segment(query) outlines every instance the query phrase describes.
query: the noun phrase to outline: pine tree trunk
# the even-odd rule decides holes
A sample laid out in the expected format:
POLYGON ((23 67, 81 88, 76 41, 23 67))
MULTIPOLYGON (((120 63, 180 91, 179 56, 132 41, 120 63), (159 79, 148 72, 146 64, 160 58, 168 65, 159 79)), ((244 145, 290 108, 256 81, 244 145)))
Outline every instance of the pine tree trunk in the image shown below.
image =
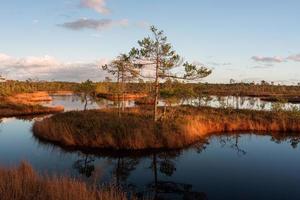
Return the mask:
POLYGON ((158 67, 159 69, 158 61, 157 63, 156 70, 155 85, 155 94, 154 109, 154 121, 155 123, 158 119, 158 108, 157 104, 158 106, 159 90, 159 74, 158 69, 159 71, 158 67))
POLYGON ((117 76, 117 86, 118 90, 117 88, 118 92, 117 90, 118 99, 117 97, 118 110, 118 114, 119 118, 121 115, 120 100, 120 73, 118 69, 117 76))
POLYGON ((85 100, 84 111, 88 110, 87 109, 88 99, 86 93, 85 96, 85 100))
POLYGON ((125 110, 125 81, 124 78, 125 80, 124 74, 124 70, 123 68, 122 75, 122 112, 126 111, 125 110))

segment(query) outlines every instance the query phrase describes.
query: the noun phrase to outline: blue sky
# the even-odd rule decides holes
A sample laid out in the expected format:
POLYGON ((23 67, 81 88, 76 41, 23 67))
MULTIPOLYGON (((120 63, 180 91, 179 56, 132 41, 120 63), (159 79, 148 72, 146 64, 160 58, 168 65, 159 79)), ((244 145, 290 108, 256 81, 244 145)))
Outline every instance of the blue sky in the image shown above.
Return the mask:
POLYGON ((200 62, 214 69, 213 74, 203 81, 216 82, 229 82, 230 77, 239 81, 265 80, 272 81, 283 81, 287 83, 293 83, 300 82, 300 27, 298 23, 300 16, 300 1, 296 0, 243 0, 229 0, 223 1, 215 0, 97 0, 0 0, 0 45, 0 73, 10 78, 24 79, 29 78, 64 80, 83 80, 89 78, 100 81, 104 76, 94 63, 104 63, 121 53, 129 51, 131 47, 136 46, 136 41, 149 34, 148 26, 153 24, 164 30, 173 46, 183 57, 192 62, 200 62))

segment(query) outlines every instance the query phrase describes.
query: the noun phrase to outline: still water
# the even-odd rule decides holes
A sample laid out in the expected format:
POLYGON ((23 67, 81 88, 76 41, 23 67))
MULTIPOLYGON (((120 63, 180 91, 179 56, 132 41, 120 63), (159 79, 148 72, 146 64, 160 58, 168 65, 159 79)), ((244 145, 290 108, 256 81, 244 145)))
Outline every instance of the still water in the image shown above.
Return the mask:
MULTIPOLYGON (((27 161, 37 170, 42 173, 53 174, 61 174, 79 177, 88 182, 96 182, 103 183, 114 182, 141 195, 155 196, 159 199, 267 199, 300 199, 300 192, 298 184, 300 183, 300 148, 298 144, 300 138, 291 136, 276 138, 269 136, 259 136, 251 133, 243 134, 212 136, 205 141, 180 151, 160 152, 140 152, 136 154, 124 152, 85 152, 65 150, 57 146, 43 143, 34 137, 31 132, 32 124, 41 118, 22 119, 10 118, 3 119, 0 125, 0 166, 16 166, 23 161, 27 161)), ((62 104, 66 106, 67 110, 82 109, 83 105, 78 97, 56 97, 51 104, 62 104)), ((104 102, 103 101, 91 103, 88 108, 100 108, 106 105, 114 106, 113 102, 104 102)), ((135 104, 128 102, 128 106, 135 104)))
MULTIPOLYGON (((262 110, 270 110, 278 103, 263 101, 258 97, 245 97, 247 96, 242 97, 228 96, 207 96, 209 97, 204 97, 200 99, 183 99, 159 100, 159 106, 172 106, 183 105, 202 106, 206 106, 218 108, 220 107, 225 108, 243 109, 262 110)), ((76 110, 84 110, 84 103, 81 97, 76 95, 71 96, 53 96, 53 101, 49 103, 50 102, 45 102, 44 105, 49 106, 62 105, 65 107, 65 111, 76 110)), ((87 106, 88 109, 96 109, 117 107, 117 103, 106 99, 100 99, 94 100, 90 99, 87 106)), ((282 109, 288 110, 294 107, 300 109, 300 103, 282 103, 280 105, 282 109)), ((125 101, 125 107, 132 107, 137 106, 134 100, 125 101)))

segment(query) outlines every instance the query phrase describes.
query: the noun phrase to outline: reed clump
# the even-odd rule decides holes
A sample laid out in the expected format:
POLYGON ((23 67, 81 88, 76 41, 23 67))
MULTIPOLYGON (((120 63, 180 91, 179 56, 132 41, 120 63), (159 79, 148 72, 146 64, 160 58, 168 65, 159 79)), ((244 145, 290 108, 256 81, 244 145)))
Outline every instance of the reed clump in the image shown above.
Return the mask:
POLYGON ((300 116, 289 112, 252 111, 248 110, 218 109, 206 107, 198 108, 186 106, 176 108, 160 109, 161 118, 158 122, 154 124, 150 110, 143 108, 134 108, 128 109, 119 117, 115 110, 107 110, 101 111, 97 110, 93 110, 82 112, 71 112, 59 114, 35 123, 33 129, 35 136, 42 139, 57 143, 63 146, 86 148, 105 148, 134 150, 166 148, 167 149, 176 149, 185 147, 213 134, 239 131, 240 132, 262 132, 270 134, 280 132, 284 133, 289 132, 296 132, 300 133, 300 116))
POLYGON ((48 92, 33 92, 31 93, 20 93, 10 96, 6 98, 8 102, 19 104, 36 104, 40 102, 48 102, 52 101, 52 97, 50 97, 48 92))
POLYGON ((185 131, 191 134, 199 134, 205 136, 218 133, 237 132, 253 132, 265 134, 291 133, 300 134, 300 114, 290 111, 281 111, 277 112, 273 111, 266 111, 244 110, 209 108, 208 107, 202 108, 192 108, 188 107, 178 110, 184 117, 187 122, 184 126, 185 131))
POLYGON ((58 177, 42 176, 36 173, 28 163, 22 163, 18 168, 6 169, 0 168, 0 200, 68 200, 72 199, 81 200, 127 200, 127 197, 125 193, 115 186, 104 186, 100 188, 96 186, 90 186, 83 182, 82 181, 65 177, 58 177))

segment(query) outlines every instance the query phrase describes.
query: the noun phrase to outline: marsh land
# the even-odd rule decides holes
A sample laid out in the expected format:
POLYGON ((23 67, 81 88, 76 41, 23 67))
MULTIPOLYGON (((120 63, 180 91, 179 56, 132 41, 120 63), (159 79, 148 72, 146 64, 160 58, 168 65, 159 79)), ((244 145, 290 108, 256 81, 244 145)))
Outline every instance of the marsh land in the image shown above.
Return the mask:
MULTIPOLYGON (((126 199, 130 193, 130 198, 145 199, 166 198, 170 195, 175 198, 206 199, 218 199, 222 196, 228 198, 242 198, 246 194, 249 199, 258 195, 267 198, 275 197, 269 193, 257 190, 257 181, 263 175, 269 177, 259 184, 265 188, 268 184, 270 190, 276 188, 278 198, 286 196, 289 190, 289 196, 298 196, 298 190, 292 186, 297 182, 297 165, 300 161, 296 155, 299 150, 298 144, 300 140, 299 128, 299 104, 281 100, 268 102, 262 99, 264 95, 237 96, 230 93, 224 93, 218 97, 218 92, 210 92, 196 96, 194 92, 199 85, 188 86, 182 83, 175 92, 162 92, 158 105, 160 119, 153 123, 152 114, 153 104, 140 104, 141 99, 150 97, 145 95, 123 100, 121 96, 114 92, 115 83, 95 83, 95 90, 89 93, 87 98, 77 88, 79 84, 69 83, 62 87, 47 88, 45 83, 31 83, 31 90, 26 83, 18 82, 13 85, 22 85, 23 89, 11 90, 8 94, 2 95, 1 108, 2 121, 0 127, 0 141, 1 163, 6 163, 2 169, 1 190, 6 191, 5 198, 9 199, 12 191, 22 199, 26 194, 19 192, 50 191, 48 199, 66 199, 64 195, 67 191, 72 195, 78 196, 82 199, 126 199), (234 187, 227 190, 221 190, 211 178, 221 176, 221 170, 223 179, 213 178, 220 186, 236 176, 234 187), (111 99, 97 96, 106 87, 106 93, 114 94, 117 98, 111 99), (23 186, 33 185, 29 188, 21 187, 16 176, 24 177, 23 186), (249 191, 242 188, 244 179, 248 179, 249 191), (62 108, 50 116, 40 114, 50 114, 57 107, 62 108), (9 190, 4 186, 8 183, 16 187, 9 190), (179 95, 185 90, 194 95, 179 95), (17 101, 16 95, 22 97, 22 103, 17 101), (50 187, 54 183, 62 187, 50 187), (292 167, 283 163, 294 163, 292 167), (278 156, 269 158, 275 152, 278 156), (40 95, 41 99, 36 99, 36 94, 40 95), (272 174, 280 174, 277 179, 272 174), (4 152, 15 152, 8 155, 4 152), (31 164, 20 164, 25 161, 31 164), (122 111, 122 103, 126 109, 122 111), (13 167, 21 165, 18 169, 13 167), (247 174, 251 173, 251 179, 247 174), (145 177, 142 181, 141 176, 145 177)), ((294 97, 298 95, 296 87, 292 86, 291 93, 284 91, 291 86, 269 86, 274 98, 286 96, 294 97)), ((147 94, 148 85, 136 90, 130 90, 129 94, 147 94)), ((256 91, 271 91, 267 86, 249 85, 247 87, 257 87, 256 91)), ((225 88, 237 86, 224 85, 225 88)), ((13 83, 6 83, 6 87, 13 83)), ((132 84, 135 89, 138 85, 132 84)), ((40 199, 46 199, 42 195, 40 199)))

